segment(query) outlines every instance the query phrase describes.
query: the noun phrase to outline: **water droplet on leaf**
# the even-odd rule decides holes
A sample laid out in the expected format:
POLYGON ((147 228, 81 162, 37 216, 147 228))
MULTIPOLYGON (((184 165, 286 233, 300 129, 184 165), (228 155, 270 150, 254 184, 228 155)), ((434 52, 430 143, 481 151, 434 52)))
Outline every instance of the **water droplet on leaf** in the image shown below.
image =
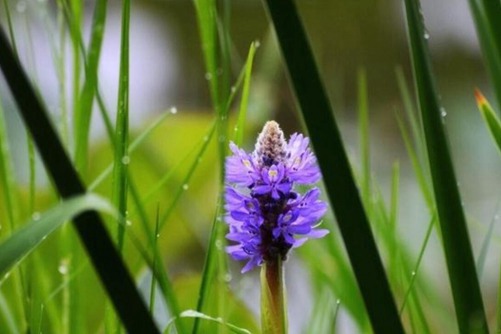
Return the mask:
POLYGON ((122 164, 127 165, 130 163, 130 157, 128 156, 123 156, 121 160, 122 164))
POLYGON ((66 259, 62 259, 58 267, 58 271, 61 275, 65 275, 68 274, 69 271, 68 262, 66 259))

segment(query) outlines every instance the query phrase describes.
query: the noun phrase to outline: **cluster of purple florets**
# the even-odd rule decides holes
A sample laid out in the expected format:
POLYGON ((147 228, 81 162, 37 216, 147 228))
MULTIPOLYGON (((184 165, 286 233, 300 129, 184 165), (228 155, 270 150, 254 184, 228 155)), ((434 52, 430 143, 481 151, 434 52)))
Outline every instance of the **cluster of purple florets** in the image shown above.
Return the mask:
POLYGON ((229 231, 226 238, 237 243, 227 247, 227 252, 236 260, 248 260, 241 272, 247 271, 266 262, 272 262, 278 259, 284 260, 289 250, 300 246, 309 238, 320 238, 327 234, 328 230, 315 228, 326 211, 326 204, 318 199, 320 194, 318 187, 311 189, 302 195, 294 190, 294 184, 310 185, 322 178, 314 154, 310 151, 308 138, 295 132, 286 143, 282 131, 275 121, 267 122, 258 138, 254 152, 249 154, 231 142, 230 147, 233 155, 228 157, 226 163, 226 221, 229 226, 229 231))

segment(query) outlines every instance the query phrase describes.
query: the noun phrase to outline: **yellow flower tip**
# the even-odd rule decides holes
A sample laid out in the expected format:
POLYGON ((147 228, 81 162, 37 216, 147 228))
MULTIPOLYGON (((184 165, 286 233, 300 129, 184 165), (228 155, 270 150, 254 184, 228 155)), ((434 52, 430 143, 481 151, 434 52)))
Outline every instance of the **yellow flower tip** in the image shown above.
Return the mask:
POLYGON ((478 88, 475 88, 474 93, 476 100, 477 104, 479 108, 485 105, 488 105, 488 102, 485 97, 478 88))

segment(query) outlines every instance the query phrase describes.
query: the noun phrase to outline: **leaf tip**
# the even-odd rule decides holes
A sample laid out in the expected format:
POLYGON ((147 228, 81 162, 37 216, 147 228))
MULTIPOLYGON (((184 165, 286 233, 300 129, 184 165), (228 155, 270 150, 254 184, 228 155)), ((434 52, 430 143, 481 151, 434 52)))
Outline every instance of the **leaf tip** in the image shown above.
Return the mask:
POLYGON ((488 105, 488 102, 485 97, 478 88, 475 88, 474 93, 477 104, 480 109, 483 106, 488 105))

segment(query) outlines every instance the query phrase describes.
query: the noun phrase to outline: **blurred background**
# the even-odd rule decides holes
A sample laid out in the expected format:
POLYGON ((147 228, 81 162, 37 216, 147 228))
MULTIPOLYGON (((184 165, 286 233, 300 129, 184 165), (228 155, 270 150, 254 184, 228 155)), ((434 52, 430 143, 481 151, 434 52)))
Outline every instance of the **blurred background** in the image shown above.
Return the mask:
MULTIPOLYGON (((369 97, 371 161, 374 176, 384 196, 389 197, 393 162, 399 161, 401 172, 398 230, 412 253, 417 255, 427 227, 429 216, 410 164, 396 119, 396 114, 402 115, 404 107, 397 82, 396 70, 401 69, 412 89, 412 81, 402 2, 370 0, 345 1, 299 0, 297 4, 311 43, 349 154, 356 169, 360 165, 357 120, 357 73, 362 69, 366 71, 369 97)), ((132 132, 141 132, 159 114, 170 113, 163 130, 148 140, 149 151, 131 160, 131 168, 141 169, 143 162, 159 160, 164 169, 174 166, 186 152, 203 137, 213 113, 194 6, 191 0, 144 1, 132 1, 130 43, 130 124, 132 132)), ((452 7, 447 0, 422 0, 423 12, 428 31, 433 64, 444 110, 443 114, 470 229, 474 251, 477 256, 491 221, 500 215, 501 208, 501 159, 475 105, 473 90, 478 86, 497 109, 484 68, 475 31, 466 0, 457 2, 452 7)), ((251 151, 255 136, 264 122, 269 119, 278 120, 287 135, 302 130, 300 118, 262 2, 257 0, 235 0, 231 2, 232 82, 236 79, 244 63, 251 42, 259 40, 251 85, 245 148, 251 151)), ((63 109, 72 111, 72 55, 68 36, 60 36, 62 22, 56 1, 40 0, 9 1, 17 44, 21 59, 57 123, 63 109), (68 83, 62 91, 60 84, 64 80, 68 83)), ((189 221, 187 236, 196 236, 195 242, 173 237, 174 227, 165 237, 166 259, 174 277, 182 277, 191 271, 201 271, 203 250, 206 245, 217 194, 217 170, 214 166, 216 159, 213 151, 190 185, 190 187, 173 220, 189 221)), ((116 110, 118 83, 121 7, 119 2, 110 0, 99 70, 99 83, 105 103, 113 116, 116 110)), ((8 122, 10 140, 14 145, 16 173, 20 184, 28 184, 28 174, 25 135, 2 77, 0 81, 0 94, 8 122)), ((293 334, 303 327, 308 318, 300 315, 305 303, 312 303, 307 286, 308 275, 294 255, 289 273, 289 301, 293 334)), ((496 224, 481 281, 488 314, 494 315, 498 277, 501 229, 496 224)), ((452 306, 448 288, 448 278, 439 241, 435 232, 423 258, 423 271, 438 288, 447 305, 452 306)), ((92 126, 93 156, 88 181, 112 159, 105 147, 105 130, 96 108, 92 126)), ((237 265, 232 270, 237 292, 258 315, 258 296, 253 275, 240 280, 237 265)), ((84 36, 88 43, 94 1, 85 1, 84 36)), ((138 183, 154 184, 157 171, 144 175, 138 174, 138 183)), ((41 187, 48 184, 39 162, 37 181, 41 187)), ((151 203, 163 205, 171 195, 166 191, 151 203)), ((339 322, 351 329, 349 317, 342 313, 339 322)), ((0 11, 0 23, 6 28, 4 7, 0 11)))

